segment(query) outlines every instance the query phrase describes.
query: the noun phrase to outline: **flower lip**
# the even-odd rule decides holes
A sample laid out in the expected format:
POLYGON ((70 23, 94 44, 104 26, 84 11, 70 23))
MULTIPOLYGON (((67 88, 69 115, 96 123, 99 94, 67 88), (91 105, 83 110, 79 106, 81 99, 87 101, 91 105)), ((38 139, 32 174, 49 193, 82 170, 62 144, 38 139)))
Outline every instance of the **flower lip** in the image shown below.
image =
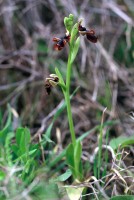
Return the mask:
POLYGON ((67 33, 69 32, 67 32, 64 37, 59 38, 55 37, 53 39, 54 42, 56 42, 56 44, 54 44, 54 49, 59 51, 63 49, 65 46, 70 40, 70 35, 67 33))
POLYGON ((95 31, 93 30, 91 30, 87 32, 86 36, 88 40, 94 43, 96 43, 98 41, 98 37, 95 35, 95 31))
POLYGON ((84 34, 82 33, 86 33, 84 35, 86 34, 87 30, 86 28, 81 25, 81 22, 79 22, 78 25, 78 29, 79 33, 84 34))
POLYGON ((52 87, 47 79, 45 82, 45 86, 46 92, 49 96, 51 92, 51 87, 52 87))

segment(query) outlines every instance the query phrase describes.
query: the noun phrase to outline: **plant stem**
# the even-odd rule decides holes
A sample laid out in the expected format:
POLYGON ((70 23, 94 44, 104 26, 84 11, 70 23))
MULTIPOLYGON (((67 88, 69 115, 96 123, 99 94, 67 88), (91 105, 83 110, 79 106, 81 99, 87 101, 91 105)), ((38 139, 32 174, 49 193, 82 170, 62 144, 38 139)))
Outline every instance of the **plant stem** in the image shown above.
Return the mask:
POLYGON ((66 98, 67 111, 68 117, 69 125, 71 136, 72 142, 74 146, 76 142, 76 140, 75 134, 73 121, 72 117, 71 106, 70 102, 69 93, 68 95, 66 91, 66 95, 65 100, 66 98))
POLYGON ((70 44, 69 54, 67 68, 66 83, 66 87, 65 98, 67 107, 67 111, 68 117, 69 125, 71 136, 72 142, 74 146, 76 142, 76 140, 74 126, 73 121, 71 108, 70 99, 70 81, 71 75, 72 65, 71 60, 72 48, 70 44))

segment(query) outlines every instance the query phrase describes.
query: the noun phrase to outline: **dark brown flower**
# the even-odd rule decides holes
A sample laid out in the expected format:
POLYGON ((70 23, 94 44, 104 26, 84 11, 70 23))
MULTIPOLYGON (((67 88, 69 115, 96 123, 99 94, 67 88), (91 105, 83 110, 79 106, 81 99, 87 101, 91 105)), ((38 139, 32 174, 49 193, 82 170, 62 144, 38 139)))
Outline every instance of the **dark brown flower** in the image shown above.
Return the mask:
POLYGON ((96 43, 98 41, 98 37, 96 35, 94 30, 93 29, 89 30, 88 30, 84 27, 81 25, 81 20, 78 24, 78 30, 80 34, 84 36, 85 34, 87 38, 90 42, 96 43))
POLYGON ((63 49, 65 46, 70 40, 70 36, 67 32, 66 35, 64 37, 60 38, 55 37, 54 36, 53 41, 57 43, 54 45, 54 49, 59 51, 63 49))
POLYGON ((48 95, 51 93, 51 88, 56 86, 59 82, 59 80, 58 76, 54 74, 50 74, 49 78, 46 78, 45 82, 45 86, 46 92, 48 95))

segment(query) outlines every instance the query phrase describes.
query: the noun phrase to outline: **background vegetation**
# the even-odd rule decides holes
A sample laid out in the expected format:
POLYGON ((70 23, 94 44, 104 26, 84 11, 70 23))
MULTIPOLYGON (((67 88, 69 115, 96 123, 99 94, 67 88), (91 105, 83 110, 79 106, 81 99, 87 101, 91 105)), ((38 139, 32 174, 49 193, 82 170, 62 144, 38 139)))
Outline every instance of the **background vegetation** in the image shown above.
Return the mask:
MULTIPOLYGON (((44 0, 0 0, 0 131, 0 199, 69 199, 64 188, 65 184, 69 186, 74 182, 74 187, 80 188, 84 187, 82 195, 80 190, 79 198, 84 199, 107 199, 117 195, 130 195, 134 194, 134 145, 134 121, 129 117, 128 113, 134 110, 134 4, 133 0, 114 0, 110 1, 106 0, 86 0, 82 1, 78 0, 73 1, 69 0, 64 1, 44 0), (99 40, 97 44, 91 43, 81 36, 80 50, 73 66, 73 70, 71 82, 71 94, 79 86, 79 88, 72 98, 71 103, 76 135, 82 143, 82 162, 84 166, 84 181, 76 184, 72 179, 71 174, 65 161, 65 150, 71 139, 68 126, 68 121, 62 92, 59 87, 54 88, 49 96, 46 93, 44 85, 44 79, 54 72, 55 66, 59 69, 65 80, 68 54, 68 45, 62 51, 58 52, 53 49, 52 37, 61 37, 65 35, 64 17, 69 15, 70 13, 74 14, 76 22, 83 17, 83 23, 87 28, 95 30, 99 40), (104 149, 101 156, 100 177, 97 177, 96 172, 98 165, 96 165, 96 157, 97 147, 104 149), (102 113, 107 106, 107 109, 103 117, 103 126, 101 126, 102 117, 102 113), (98 137, 103 130, 103 135, 102 142, 98 137)), ((77 199, 76 196, 71 199, 77 199)))

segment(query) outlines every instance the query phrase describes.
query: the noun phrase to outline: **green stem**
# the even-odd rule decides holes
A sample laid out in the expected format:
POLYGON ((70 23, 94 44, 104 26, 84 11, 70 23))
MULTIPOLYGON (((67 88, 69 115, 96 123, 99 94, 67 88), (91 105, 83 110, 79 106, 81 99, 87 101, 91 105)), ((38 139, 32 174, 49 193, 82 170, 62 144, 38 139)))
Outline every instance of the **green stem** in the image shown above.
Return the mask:
POLYGON ((76 140, 74 126, 73 121, 71 108, 70 99, 70 83, 71 75, 72 65, 71 60, 72 48, 70 44, 69 55, 67 67, 66 83, 66 87, 65 98, 67 107, 67 111, 68 117, 69 125, 71 136, 72 142, 74 146, 76 142, 76 140))
POLYGON ((71 107, 70 101, 69 94, 68 95, 66 91, 66 95, 65 100, 66 98, 67 111, 68 117, 69 125, 71 136, 72 142, 74 146, 76 142, 76 140, 74 128, 73 120, 72 116, 71 107))

